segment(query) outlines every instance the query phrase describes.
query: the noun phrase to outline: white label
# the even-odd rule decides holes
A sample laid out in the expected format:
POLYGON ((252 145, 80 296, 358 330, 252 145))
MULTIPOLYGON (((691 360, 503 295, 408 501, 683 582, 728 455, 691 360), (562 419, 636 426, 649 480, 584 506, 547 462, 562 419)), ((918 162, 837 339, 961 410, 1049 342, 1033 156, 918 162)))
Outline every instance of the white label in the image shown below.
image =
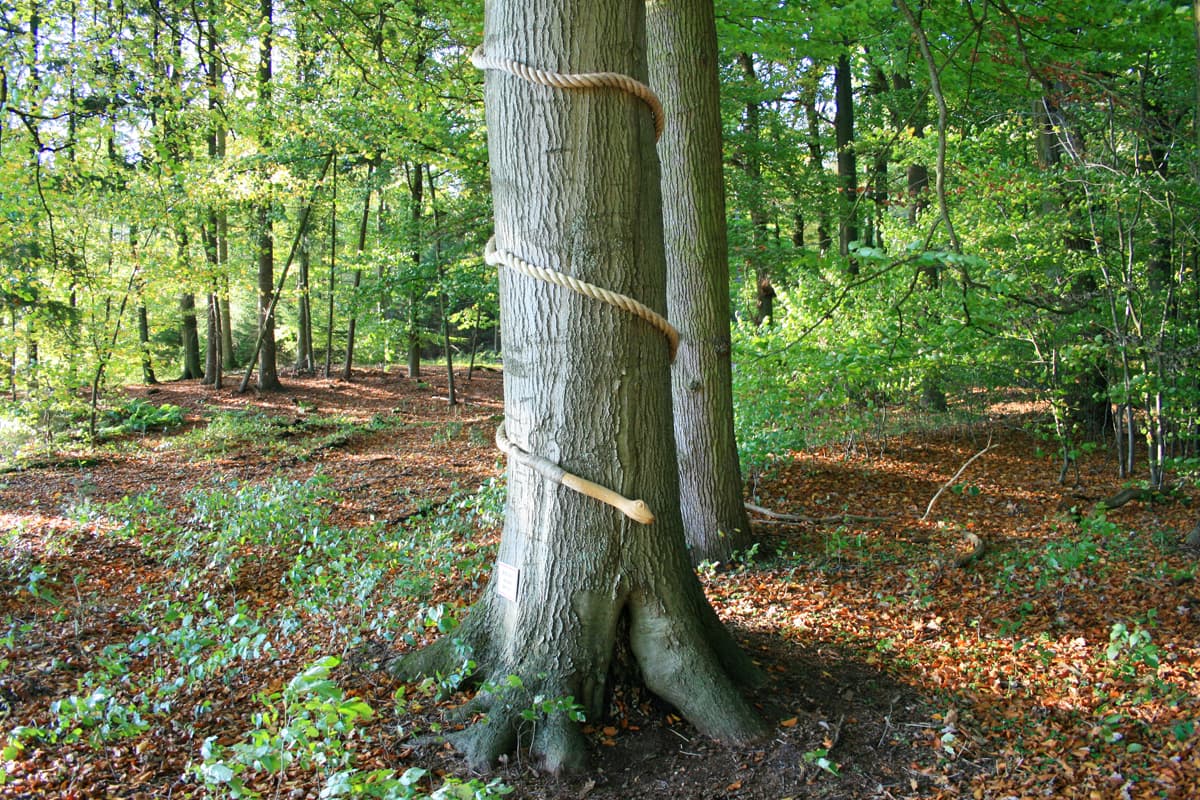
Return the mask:
POLYGON ((503 562, 497 562, 497 573, 496 590, 498 595, 503 598, 515 603, 517 599, 520 572, 518 568, 503 562))

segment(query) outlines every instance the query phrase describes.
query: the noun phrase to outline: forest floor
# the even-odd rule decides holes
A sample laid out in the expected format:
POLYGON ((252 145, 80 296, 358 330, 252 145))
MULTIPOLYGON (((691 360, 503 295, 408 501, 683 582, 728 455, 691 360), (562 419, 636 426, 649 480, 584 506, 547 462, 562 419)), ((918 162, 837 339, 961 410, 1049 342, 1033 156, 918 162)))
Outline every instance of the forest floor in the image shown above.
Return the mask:
POLYGON ((404 687, 378 667, 389 657, 447 630, 484 583, 499 529, 501 463, 490 440, 502 412, 500 374, 487 370, 458 381, 462 404, 449 408, 443 373, 417 382, 379 371, 356 372, 355 382, 285 376, 285 392, 241 395, 188 382, 130 389, 131 396, 184 409, 184 424, 162 431, 122 435, 103 448, 66 452, 0 476, 0 797, 78 798, 427 796, 487 798, 512 786, 510 797, 561 800, 636 798, 883 798, 1200 797, 1200 592, 1195 555, 1179 545, 1198 515, 1194 488, 1094 515, 1095 503, 1121 489, 1110 455, 1090 453, 1061 487, 1058 466, 1031 433, 1038 409, 1016 402, 994 405, 985 419, 782 456, 753 482, 755 504, 806 520, 758 519, 758 554, 700 570, 712 603, 762 666, 766 684, 747 691, 774 731, 757 746, 731 749, 706 739, 636 686, 615 687, 607 719, 587 721, 593 769, 562 779, 536 775, 520 751, 489 776, 474 776, 441 737, 454 728, 455 676, 404 687), (961 466, 991 443, 984 453, 926 509, 961 466), (987 550, 969 562, 970 533, 982 538, 987 550))

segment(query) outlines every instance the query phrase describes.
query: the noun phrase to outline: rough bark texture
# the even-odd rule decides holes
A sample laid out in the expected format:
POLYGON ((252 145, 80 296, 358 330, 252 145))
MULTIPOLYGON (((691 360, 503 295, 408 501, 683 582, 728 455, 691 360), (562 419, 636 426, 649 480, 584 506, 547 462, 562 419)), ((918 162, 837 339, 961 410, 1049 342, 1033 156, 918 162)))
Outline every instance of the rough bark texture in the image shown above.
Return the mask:
POLYGON ((727 562, 734 551, 749 546, 752 534, 744 504, 733 420, 727 238, 723 183, 716 31, 713 5, 707 0, 659 0, 647 7, 651 84, 663 103, 667 123, 658 147, 661 163, 668 316, 682 336, 671 375, 676 447, 679 461, 681 503, 685 532, 693 563, 704 561, 727 562))
MULTIPOLYGON (((765 729, 734 687, 756 672, 710 608, 688 561, 680 512, 670 404, 668 347, 663 337, 643 321, 586 297, 501 269, 507 431, 514 444, 625 495, 645 499, 658 517, 652 525, 638 525, 611 508, 543 479, 530 469, 510 461, 508 504, 498 560, 519 570, 515 601, 500 597, 495 576, 456 634, 399 661, 394 671, 406 677, 459 666, 466 648, 480 667, 474 678, 502 683, 509 674, 522 676, 522 691, 480 692, 472 707, 489 713, 488 724, 471 726, 454 740, 475 766, 483 768, 514 747, 529 695, 573 696, 594 720, 603 712, 606 683, 619 631, 623 631, 648 687, 675 706, 705 734, 739 743, 760 736, 765 729)), ((485 91, 498 246, 527 260, 634 297, 665 312, 665 282, 657 163, 650 115, 641 101, 614 91, 564 92, 489 71, 485 91)), ((487 5, 485 49, 493 55, 563 72, 618 71, 646 80, 644 14, 641 0, 499 1, 487 5)), ((536 725, 530 746, 537 763, 554 773, 583 767, 587 749, 575 723, 556 713, 536 725)))

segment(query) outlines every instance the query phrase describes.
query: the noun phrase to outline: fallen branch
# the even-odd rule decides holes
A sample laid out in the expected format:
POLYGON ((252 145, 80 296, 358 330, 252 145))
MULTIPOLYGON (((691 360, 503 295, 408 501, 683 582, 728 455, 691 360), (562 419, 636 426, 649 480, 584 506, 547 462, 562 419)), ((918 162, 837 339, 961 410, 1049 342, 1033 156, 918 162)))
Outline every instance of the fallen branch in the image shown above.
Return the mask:
POLYGON ((829 524, 857 522, 883 522, 893 517, 866 516, 847 514, 840 514, 823 517, 814 517, 776 512, 749 502, 745 502, 744 507, 751 512, 781 523, 812 524, 822 525, 829 524))
POLYGON ((991 438, 989 437, 988 443, 984 448, 968 459, 950 479, 944 484, 940 488, 930 501, 924 514, 920 519, 922 522, 926 520, 930 514, 936 502, 944 492, 947 489, 960 477, 970 464, 987 452, 999 445, 991 445, 991 438))

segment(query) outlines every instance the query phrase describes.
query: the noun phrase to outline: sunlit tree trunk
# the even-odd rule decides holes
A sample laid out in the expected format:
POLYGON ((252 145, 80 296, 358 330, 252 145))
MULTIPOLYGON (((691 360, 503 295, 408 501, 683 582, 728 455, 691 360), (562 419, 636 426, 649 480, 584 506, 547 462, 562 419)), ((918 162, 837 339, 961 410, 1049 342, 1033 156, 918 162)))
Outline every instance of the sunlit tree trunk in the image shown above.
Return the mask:
POLYGON ((749 546, 750 525, 743 501, 741 476, 733 424, 727 235, 725 222, 716 33, 713 5, 709 0, 659 0, 648 7, 648 40, 651 83, 663 102, 667 123, 658 147, 661 162, 668 315, 680 332, 680 344, 672 370, 672 396, 684 527, 693 563, 705 561, 727 562, 733 551, 749 546))
MULTIPOLYGON (((710 608, 688 560, 680 512, 671 412, 668 345, 661 333, 641 319, 576 293, 502 268, 500 274, 505 350, 505 417, 509 437, 517 446, 623 494, 644 499, 658 517, 649 526, 634 522, 608 506, 549 481, 523 461, 510 461, 508 501, 496 575, 454 635, 399 661, 394 670, 403 677, 459 667, 466 651, 480 668, 473 678, 508 686, 508 675, 520 676, 523 687, 479 693, 473 703, 489 717, 452 738, 475 767, 484 767, 518 745, 518 732, 529 729, 521 715, 534 695, 575 698, 594 721, 605 712, 605 691, 618 637, 625 638, 649 688, 675 706, 705 734, 733 742, 750 741, 765 731, 735 686, 755 671, 710 608)), ((665 279, 658 169, 651 118, 643 102, 613 90, 570 93, 526 82, 506 73, 488 72, 485 92, 497 246, 523 259, 627 295, 665 313, 665 279)), ((487 5, 485 52, 543 68, 577 71, 619 71, 646 80, 644 8, 640 0, 498 0, 487 5)), ((540 767, 556 773, 583 767, 587 745, 575 722, 558 712, 539 722, 524 740, 540 767)))

